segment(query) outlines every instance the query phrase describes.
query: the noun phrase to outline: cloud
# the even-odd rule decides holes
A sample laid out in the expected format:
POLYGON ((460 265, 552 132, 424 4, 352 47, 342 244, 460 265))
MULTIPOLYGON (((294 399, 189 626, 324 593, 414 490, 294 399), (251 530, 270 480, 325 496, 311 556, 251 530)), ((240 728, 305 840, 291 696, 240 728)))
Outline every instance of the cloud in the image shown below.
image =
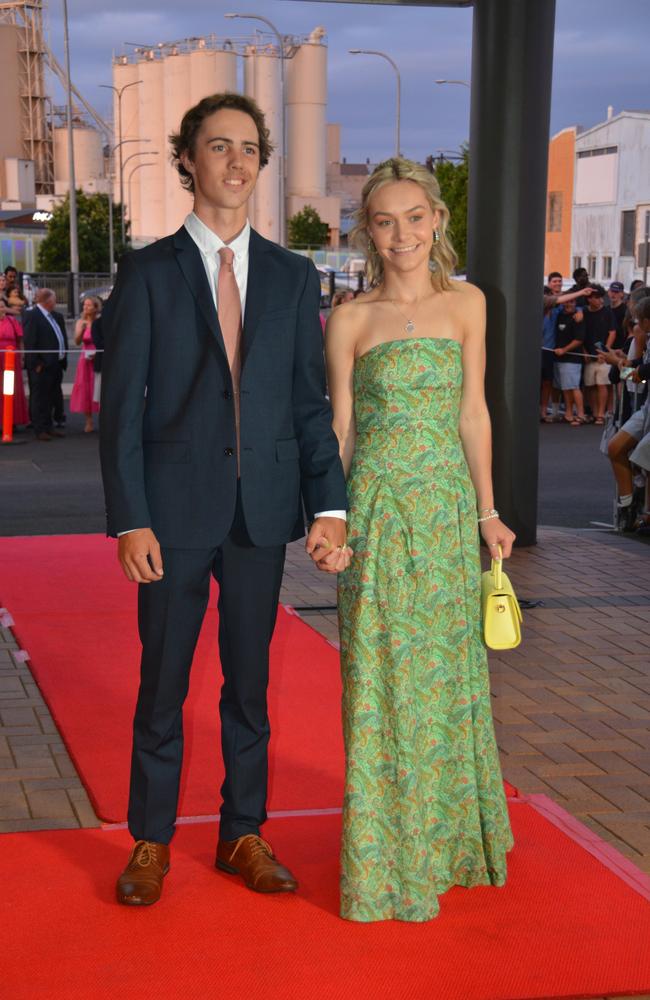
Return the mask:
MULTIPOLYGON (((461 87, 436 87, 435 78, 470 79, 472 10, 464 9, 309 2, 290 0, 247 0, 247 8, 270 18, 284 32, 301 35, 322 24, 328 32, 329 119, 342 124, 343 152, 349 160, 382 157, 393 148, 395 79, 390 67, 380 58, 348 55, 348 48, 374 48, 388 52, 399 63, 402 74, 402 146, 410 155, 421 158, 438 147, 457 148, 468 136, 469 91, 461 87)), ((605 118, 607 106, 634 108, 650 105, 647 87, 647 42, 650 26, 650 4, 643 0, 617 0, 613 17, 611 0, 557 0, 552 116, 552 131, 577 123, 592 125, 605 118)), ((105 0, 69 0, 72 76, 88 100, 106 115, 110 112, 110 96, 97 85, 110 82, 112 53, 123 51, 124 41, 154 43, 214 32, 224 36, 242 36, 255 30, 254 21, 225 21, 223 13, 239 6, 239 0, 193 0, 188 6, 165 0, 112 0, 108 9, 105 0)), ((58 58, 63 61, 62 28, 59 3, 49 5, 50 39, 58 58)), ((63 103, 62 94, 57 90, 57 103, 63 103)))

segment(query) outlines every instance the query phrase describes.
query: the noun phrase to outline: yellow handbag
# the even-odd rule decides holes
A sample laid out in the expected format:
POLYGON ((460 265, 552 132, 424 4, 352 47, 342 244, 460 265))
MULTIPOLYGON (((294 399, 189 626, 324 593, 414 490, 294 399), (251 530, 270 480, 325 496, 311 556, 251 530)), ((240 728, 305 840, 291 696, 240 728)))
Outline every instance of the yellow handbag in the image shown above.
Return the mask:
POLYGON ((522 617, 521 610, 511 583, 502 566, 502 551, 499 546, 499 559, 492 559, 490 570, 483 573, 481 580, 481 604, 484 642, 490 648, 496 650, 513 649, 521 643, 521 627, 522 617))

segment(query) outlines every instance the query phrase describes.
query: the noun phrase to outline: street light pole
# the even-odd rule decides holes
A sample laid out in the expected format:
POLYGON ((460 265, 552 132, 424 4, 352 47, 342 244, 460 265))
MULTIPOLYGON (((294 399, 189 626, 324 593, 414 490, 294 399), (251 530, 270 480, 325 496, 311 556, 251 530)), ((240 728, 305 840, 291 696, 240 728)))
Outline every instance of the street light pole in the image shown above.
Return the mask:
POLYGON ((69 213, 70 235, 70 264, 72 279, 72 302, 68 307, 69 314, 76 317, 79 301, 79 269, 77 208, 72 115, 72 98, 69 43, 67 0, 63 0, 64 41, 66 73, 67 107, 67 120, 69 172, 69 213))
POLYGON ((109 155, 109 178, 108 201, 109 248, 109 273, 112 279, 114 272, 114 259, 115 255, 114 240, 113 205, 113 158, 112 151, 109 155))
POLYGON ((127 185, 128 189, 128 193, 129 209, 131 204, 131 180, 135 172, 142 168, 150 165, 154 165, 154 161, 150 161, 148 162, 144 162, 137 165, 133 168, 129 174, 128 179, 127 185))
POLYGON ((119 161, 120 203, 121 229, 121 241, 123 246, 125 242, 124 192, 123 178, 122 137, 122 96, 125 90, 130 87, 139 85, 142 81, 138 80, 126 84, 120 88, 113 85, 98 85, 104 89, 110 89, 117 94, 118 102, 118 142, 114 149, 120 148, 119 161))
MULTIPOLYGON (((112 184, 114 177, 114 163, 116 150, 121 148, 124 144, 133 143, 149 142, 152 140, 146 139, 125 139, 113 146, 109 147, 110 176, 109 193, 109 252, 111 264, 110 271, 112 275, 114 271, 114 236, 112 223, 113 211, 113 189, 112 184)), ((122 239, 122 246, 124 246, 124 239, 122 239)), ((128 162, 129 157, 123 163, 128 162)))
MULTIPOLYGON (((129 160, 144 155, 154 156, 159 155, 157 151, 150 151, 138 151, 128 156, 124 161, 124 168, 128 164, 129 160)), ((129 183, 128 194, 128 217, 131 224, 133 219, 132 211, 131 192, 130 185, 129 183)))
POLYGON ((279 241, 282 246, 286 246, 286 216, 285 193, 285 138, 286 134, 285 117, 285 78, 284 39, 275 25, 268 19, 261 15, 228 12, 223 16, 229 19, 237 18, 257 20, 265 23, 276 36, 278 45, 280 65, 281 120, 281 131, 279 165, 279 241))
POLYGON ((395 154, 398 158, 401 154, 400 128, 401 110, 401 78, 398 66, 394 60, 387 54, 381 51, 360 49, 349 49, 350 54, 366 54, 379 56, 387 61, 395 71, 396 77, 396 143, 395 154))

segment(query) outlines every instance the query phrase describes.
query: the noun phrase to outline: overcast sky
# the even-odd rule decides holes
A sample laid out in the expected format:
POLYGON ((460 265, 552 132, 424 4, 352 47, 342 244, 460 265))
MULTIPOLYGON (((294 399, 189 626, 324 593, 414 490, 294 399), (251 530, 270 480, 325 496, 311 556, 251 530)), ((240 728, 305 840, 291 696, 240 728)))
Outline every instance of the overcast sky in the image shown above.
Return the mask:
MULTIPOLYGON (((402 80, 402 150, 408 156, 422 160, 428 153, 455 149, 468 138, 469 91, 463 86, 435 86, 435 78, 470 79, 472 9, 431 8, 280 0, 190 0, 184 3, 155 0, 69 0, 72 79, 90 103, 106 115, 110 108, 109 93, 97 85, 111 82, 111 56, 131 50, 124 42, 152 44, 210 33, 232 36, 247 33, 247 21, 227 22, 222 15, 229 10, 262 14, 274 21, 282 33, 306 34, 319 24, 327 30, 329 86, 328 120, 342 123, 342 153, 350 161, 383 159, 394 150, 395 75, 387 63, 376 57, 347 54, 354 47, 384 50, 400 65, 402 80)), ((552 133, 575 123, 588 127, 606 118, 607 107, 650 110, 650 77, 647 46, 650 35, 650 0, 557 0, 556 34, 551 125, 552 133)), ((63 63, 62 0, 50 0, 46 22, 52 49, 63 63)), ((60 90, 53 95, 58 103, 64 101, 60 90)))

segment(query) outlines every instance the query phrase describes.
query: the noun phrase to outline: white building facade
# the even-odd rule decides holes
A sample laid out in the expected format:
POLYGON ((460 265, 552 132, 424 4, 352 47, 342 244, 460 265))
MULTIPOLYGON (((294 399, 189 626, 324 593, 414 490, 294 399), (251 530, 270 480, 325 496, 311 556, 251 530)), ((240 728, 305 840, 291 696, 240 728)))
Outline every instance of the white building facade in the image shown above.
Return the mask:
POLYGON ((610 110, 610 116, 605 122, 577 134, 572 232, 572 268, 586 267, 591 280, 607 285, 611 280, 623 281, 627 289, 634 278, 643 278, 645 246, 646 214, 650 224, 650 112, 623 111, 614 116, 610 110))

